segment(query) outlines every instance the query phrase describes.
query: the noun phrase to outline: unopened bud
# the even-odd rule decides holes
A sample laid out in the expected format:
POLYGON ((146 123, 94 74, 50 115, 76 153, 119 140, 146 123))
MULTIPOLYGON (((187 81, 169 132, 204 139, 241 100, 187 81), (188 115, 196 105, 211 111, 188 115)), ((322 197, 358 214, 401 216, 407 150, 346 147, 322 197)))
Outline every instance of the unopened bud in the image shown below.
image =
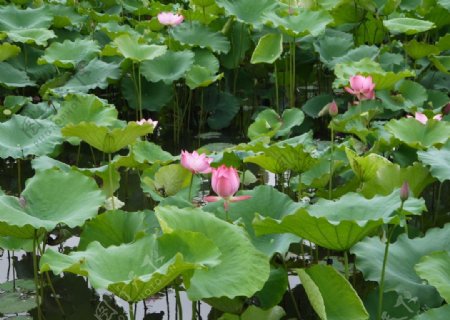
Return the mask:
POLYGON ((338 112, 338 107, 335 101, 333 100, 332 102, 328 104, 328 110, 329 114, 333 117, 337 115, 339 111, 338 112))
POLYGON ((409 197, 409 194, 410 190, 409 185, 407 181, 405 181, 402 186, 400 190, 400 198, 402 202, 406 201, 409 197))

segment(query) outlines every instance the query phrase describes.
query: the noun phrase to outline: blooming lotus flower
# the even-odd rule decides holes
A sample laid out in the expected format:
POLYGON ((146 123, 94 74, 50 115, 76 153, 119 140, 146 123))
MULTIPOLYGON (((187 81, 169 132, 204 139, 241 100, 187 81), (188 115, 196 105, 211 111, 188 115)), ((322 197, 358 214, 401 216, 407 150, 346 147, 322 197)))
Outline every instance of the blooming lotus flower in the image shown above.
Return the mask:
POLYGON ((149 124, 153 126, 154 127, 156 127, 158 123, 158 121, 153 121, 153 120, 149 118, 150 119, 142 119, 138 121, 135 122, 140 125, 149 124))
POLYGON ((160 12, 157 17, 159 22, 164 25, 170 26, 174 26, 178 25, 183 22, 184 18, 184 16, 170 12, 160 12))
MULTIPOLYGON (((418 112, 416 112, 415 115, 415 119, 423 124, 425 124, 427 123, 429 119, 428 118, 425 114, 418 112)), ((438 114, 434 116, 433 119, 439 121, 442 119, 442 114, 438 114)), ((408 118, 412 118, 412 116, 407 116, 408 118)))
POLYGON ((233 167, 227 167, 223 165, 218 168, 212 168, 212 179, 211 184, 213 191, 219 196, 207 196, 203 199, 208 202, 215 202, 221 199, 225 200, 224 207, 227 211, 229 202, 233 202, 245 200, 252 197, 247 195, 241 196, 232 196, 238 191, 240 184, 240 179, 237 170, 233 167))
POLYGON ((181 153, 181 165, 190 171, 194 174, 201 173, 210 173, 211 169, 210 165, 213 159, 208 157, 203 153, 199 155, 195 150, 191 153, 183 150, 181 153))
POLYGON ((350 77, 350 88, 345 86, 345 90, 351 94, 357 97, 358 100, 367 100, 375 98, 375 93, 374 91, 375 85, 372 81, 371 76, 366 77, 359 75, 350 77))

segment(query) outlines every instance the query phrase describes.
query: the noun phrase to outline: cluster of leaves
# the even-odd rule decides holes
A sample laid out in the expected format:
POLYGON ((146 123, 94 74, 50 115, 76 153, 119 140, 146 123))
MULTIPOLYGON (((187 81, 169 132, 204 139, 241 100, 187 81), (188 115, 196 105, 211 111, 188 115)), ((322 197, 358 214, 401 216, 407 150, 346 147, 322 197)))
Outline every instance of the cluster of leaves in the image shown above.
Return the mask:
POLYGON ((279 305, 288 287, 288 270, 297 273, 316 314, 320 319, 375 319, 379 287, 384 289, 384 316, 431 318, 448 314, 449 290, 449 206, 444 195, 449 188, 450 172, 449 76, 450 70, 450 3, 444 0, 410 1, 380 0, 362 1, 216 0, 166 1, 129 0, 86 1, 30 3, 11 0, 0 7, 0 111, 0 157, 30 161, 36 173, 24 187, 0 195, 0 248, 43 253, 49 233, 80 235, 79 248, 64 254, 48 248, 40 259, 40 271, 66 272, 86 276, 94 288, 107 290, 130 303, 140 302, 170 285, 183 288, 191 300, 203 300, 224 313, 221 319, 281 319, 286 313, 279 305), (193 175, 178 163, 179 159, 146 138, 155 127, 133 121, 151 113, 165 127, 173 126, 175 136, 188 129, 192 119, 201 131, 205 123, 216 131, 233 125, 246 132, 250 142, 234 145, 212 144, 202 147, 214 159, 213 166, 227 165, 242 169, 242 183, 254 189, 242 192, 252 199, 230 204, 227 212, 220 201, 195 209, 192 195, 201 193, 203 179, 193 175), (350 283, 337 267, 321 265, 330 252, 354 254, 355 280, 362 273, 365 282, 380 282, 386 229, 407 226, 391 245, 384 285, 365 292, 350 283), (125 208, 132 208, 130 197, 120 192, 125 183, 121 178, 137 172, 141 191, 152 204, 136 210, 120 211, 113 194, 125 201, 125 208), (374 100, 356 101, 342 90, 352 75, 372 76, 376 92, 374 100), (86 145, 109 156, 109 161, 88 163, 89 168, 68 165, 66 154, 73 146, 86 145), (177 11, 186 18, 182 25, 163 27, 156 16, 163 11, 177 11), (323 112, 334 98, 340 114, 331 118, 323 112), (409 199, 402 203, 399 189, 406 180, 410 188, 409 199), (270 172, 277 184, 258 181, 259 172, 270 172), (423 112, 429 119, 425 124, 405 115, 423 112), (307 264, 304 245, 317 252, 307 264), (289 252, 295 252, 300 261, 284 261, 289 252), (263 103, 272 107, 255 114, 263 103), (249 305, 249 298, 256 298, 259 306, 249 305), (444 114, 442 121, 431 118, 437 114, 444 114))

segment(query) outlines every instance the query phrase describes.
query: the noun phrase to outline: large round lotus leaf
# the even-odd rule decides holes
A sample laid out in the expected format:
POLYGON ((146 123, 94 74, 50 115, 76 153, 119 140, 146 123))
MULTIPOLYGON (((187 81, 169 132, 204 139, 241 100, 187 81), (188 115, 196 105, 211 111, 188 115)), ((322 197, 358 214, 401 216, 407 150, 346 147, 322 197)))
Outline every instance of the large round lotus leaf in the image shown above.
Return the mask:
POLYGON ((210 69, 199 65, 193 65, 186 75, 186 83, 189 87, 192 90, 199 87, 207 87, 212 83, 222 78, 224 73, 217 75, 212 74, 210 69))
POLYGON ((120 63, 108 63, 95 58, 86 65, 81 65, 73 77, 62 86, 52 90, 57 94, 64 95, 68 93, 88 92, 89 90, 97 88, 104 89, 109 85, 109 80, 117 80, 121 77, 120 63))
POLYGON ((202 49, 198 48, 194 50, 195 57, 194 55, 194 65, 202 66, 210 71, 210 74, 215 74, 219 71, 220 67, 220 65, 219 61, 215 55, 210 51, 207 49, 202 49))
POLYGON ((240 21, 253 25, 257 26, 264 23, 264 15, 274 10, 278 5, 277 1, 273 0, 248 1, 244 0, 230 1, 231 0, 217 0, 216 2, 218 6, 223 7, 228 14, 235 16, 240 21))
POLYGON ((431 148, 426 151, 418 151, 418 157, 422 162, 430 167, 431 174, 442 182, 446 180, 450 180, 450 142, 449 142, 440 149, 431 148))
POLYGON ((41 119, 33 119, 19 115, 13 115, 9 120, 0 124, 0 157, 3 158, 11 157, 16 158, 23 158, 29 155, 45 155, 53 152, 56 146, 63 142, 59 127, 56 126, 52 121, 41 119))
POLYGON ((384 26, 392 33, 398 34, 399 33, 404 33, 410 35, 418 33, 427 31, 435 27, 434 23, 429 21, 416 19, 412 18, 395 18, 383 21, 384 26))
POLYGON ((86 142, 97 149, 106 153, 113 153, 135 142, 140 136, 144 136, 153 132, 154 126, 147 123, 140 125, 135 122, 130 122, 123 128, 111 128, 104 126, 100 126, 91 122, 82 122, 78 124, 70 124, 66 126, 61 130, 64 136, 71 137, 77 137, 86 142))
POLYGON ((100 126, 106 126, 111 125, 117 121, 118 111, 114 106, 107 103, 107 101, 101 99, 94 95, 86 94, 70 94, 66 96, 57 113, 52 119, 58 126, 62 127, 71 123, 76 124, 83 122, 93 122, 100 126))
POLYGON ((281 55, 283 51, 283 37, 281 33, 268 33, 259 39, 256 47, 252 55, 251 59, 251 63, 255 64, 260 63, 267 63, 271 64, 275 62, 281 55))
POLYGON ((332 17, 327 11, 321 10, 317 11, 305 10, 300 10, 299 14, 295 15, 289 15, 282 17, 278 15, 273 11, 266 14, 266 19, 271 22, 274 26, 279 27, 286 33, 291 36, 296 37, 303 36, 309 34, 316 36, 323 32, 328 24, 334 21, 332 17))
MULTIPOLYGON (((31 293, 35 292, 35 285, 33 280, 29 279, 15 279, 17 280, 5 282, 0 284, 0 312, 1 316, 9 314, 25 313, 32 309, 36 307, 36 302, 35 295, 31 293)), ((8 316, 3 319, 15 319, 8 316)))
POLYGON ((170 233, 176 230, 184 230, 201 233, 213 241, 222 254, 220 258, 221 263, 206 270, 196 270, 191 279, 187 293, 190 300, 197 300, 214 297, 224 297, 232 298, 239 296, 249 297, 262 288, 269 276, 270 271, 269 258, 255 248, 241 228, 217 218, 211 214, 198 209, 167 207, 158 206, 155 210, 163 232, 170 233))
POLYGON ((45 50, 45 54, 38 59, 38 63, 42 64, 46 63, 53 64, 58 67, 67 68, 72 68, 82 62, 90 61, 97 56, 100 51, 99 45, 93 40, 79 38, 74 41, 66 40, 62 43, 58 42, 54 42, 45 50))
MULTIPOLYGON (((252 224, 255 214, 280 220, 284 217, 297 211, 302 205, 293 201, 290 197, 278 191, 270 186, 260 186, 250 191, 245 191, 241 194, 250 195, 250 199, 230 204, 228 214, 229 218, 234 221, 239 220, 244 226, 254 246, 270 258, 277 252, 284 254, 287 252, 291 243, 301 241, 298 237, 291 234, 271 235, 256 236, 252 224)), ((223 207, 223 203, 210 203, 203 210, 215 213, 221 207, 223 207)))
POLYGON ((316 265, 306 269, 298 269, 297 272, 310 302, 320 319, 325 320, 329 320, 358 319, 362 320, 369 319, 369 315, 357 293, 351 285, 336 269, 331 266, 320 265, 316 265))
POLYGON ((227 53, 230 49, 230 44, 228 40, 222 33, 218 32, 214 32, 208 28, 208 27, 197 22, 192 22, 188 23, 185 23, 173 28, 169 31, 172 37, 179 42, 184 45, 188 45, 192 47, 208 48, 215 52, 222 53, 227 53))
POLYGON ((120 54, 124 57, 130 59, 134 61, 139 62, 147 60, 151 60, 155 58, 164 54, 167 50, 166 46, 154 45, 155 44, 150 45, 141 43, 137 37, 133 37, 128 34, 124 34, 114 39, 114 42, 120 54))
MULTIPOLYGON (((257 235, 290 232, 326 248, 334 250, 347 250, 384 223, 398 223, 399 218, 396 211, 402 206, 398 189, 388 196, 377 196, 367 199, 356 193, 349 193, 335 201, 320 199, 317 203, 306 208, 297 210, 294 214, 288 215, 279 220, 257 216, 253 223, 257 235)), ((403 214, 419 214, 426 209, 424 200, 410 197, 405 203, 403 209, 403 214)))
POLYGON ((78 172, 73 171, 67 172, 62 172, 58 170, 48 170, 39 172, 33 177, 26 182, 26 186, 20 198, 4 195, 0 196, 0 233, 23 238, 34 238, 34 230, 44 229, 51 232, 58 224, 64 224, 70 227, 74 227, 82 225, 86 220, 95 216, 105 199, 94 180, 78 172))
POLYGON ((414 59, 417 60, 428 56, 433 54, 435 55, 440 53, 441 51, 437 46, 433 45, 423 42, 419 42, 415 39, 404 44, 404 46, 406 53, 414 59))
POLYGON ((16 42, 25 43, 29 44, 29 43, 33 44, 34 43, 40 46, 47 46, 47 42, 48 40, 56 37, 55 33, 51 30, 49 30, 42 28, 37 28, 33 29, 21 29, 6 31, 6 33, 11 41, 16 42))
MULTIPOLYGON (((396 291, 400 293, 406 293, 413 298, 417 298, 422 306, 435 307, 441 305, 442 299, 434 287, 424 283, 416 273, 414 267, 424 255, 428 255, 435 251, 445 250, 449 251, 450 245, 450 224, 446 224, 442 229, 435 228, 428 231, 424 237, 420 238, 410 239, 404 234, 400 235, 395 243, 391 244, 389 250, 389 255, 387 260, 384 285, 386 291, 396 291)), ((375 281, 379 282, 381 277, 381 272, 385 247, 385 242, 376 237, 367 238, 355 245, 351 252, 356 255, 356 266, 363 272, 365 280, 375 281)))
POLYGON ((101 214, 85 224, 83 228, 83 231, 80 236, 80 241, 78 246, 78 250, 86 250, 87 246, 92 242, 97 241, 105 248, 113 245, 118 246, 126 243, 130 243, 141 237, 145 234, 146 226, 144 222, 146 218, 146 214, 143 212, 127 212, 119 210, 114 211, 109 211, 101 214))
POLYGON ((262 289, 255 294, 256 299, 258 299, 260 307, 264 309, 271 308, 279 304, 285 294, 288 287, 288 272, 282 267, 278 268, 272 267, 269 278, 262 289))
POLYGON ((434 252, 429 255, 422 257, 419 262, 414 268, 416 272, 420 277, 420 278, 425 279, 428 283, 436 288, 444 300, 450 301, 450 251, 437 251, 439 252, 434 252))
POLYGON ((385 125, 386 129, 390 132, 399 140, 413 148, 420 149, 425 149, 437 144, 443 144, 450 138, 450 123, 443 121, 429 120, 425 125, 415 119, 411 118, 404 118, 399 120, 391 120, 385 125))
POLYGON ((132 149, 132 155, 134 158, 134 160, 140 163, 151 163, 149 164, 158 163, 169 163, 174 161, 178 158, 173 156, 170 153, 165 151, 158 145, 148 141, 140 141, 133 144, 132 149))
POLYGON ((218 320, 253 320, 257 319, 272 320, 279 320, 286 316, 286 313, 283 308, 279 306, 275 306, 269 309, 264 309, 257 307, 251 304, 243 313, 239 315, 227 313, 223 314, 218 320))
POLYGON ((154 82, 162 81, 167 84, 170 84, 184 76, 184 75, 194 62, 194 53, 188 50, 176 52, 172 51, 168 51, 163 55, 152 60, 144 61, 141 66, 141 73, 148 80, 154 82))
POLYGON ((19 87, 34 86, 35 84, 28 76, 26 72, 17 69, 5 62, 0 62, 0 84, 1 84, 7 87, 19 87))
POLYGON ((21 49, 17 46, 11 44, 7 42, 5 43, 0 44, 0 62, 16 56, 20 53, 21 49))
POLYGON ((257 116, 252 124, 248 128, 247 136, 252 140, 258 139, 263 136, 267 136, 270 138, 274 136, 282 125, 282 121, 281 117, 277 114, 275 110, 269 108, 260 112, 257 116))
POLYGON ((448 320, 450 313, 450 304, 446 304, 441 307, 437 308, 431 309, 419 315, 412 320, 448 320))
POLYGON ((26 10, 22 10, 13 5, 3 6, 0 9, 0 31, 4 31, 22 29, 43 28, 47 29, 52 25, 53 17, 50 12, 46 6, 42 6, 36 9, 28 8, 26 10))
POLYGON ((8 236, 0 236, 0 248, 14 251, 15 250, 22 250, 28 252, 32 252, 33 250, 33 241, 35 240, 30 239, 16 238, 18 237, 8 236))
POLYGON ((208 115, 207 122, 209 127, 214 130, 220 130, 229 126, 231 122, 239 111, 240 109, 240 102, 238 98, 230 93, 226 92, 221 92, 214 89, 209 89, 204 96, 204 110, 208 115))
POLYGON ((86 276, 95 289, 107 289, 119 297, 129 302, 136 302, 147 298, 157 293, 169 284, 180 275, 184 275, 184 281, 188 282, 193 269, 212 268, 220 262, 220 252, 213 242, 201 233, 179 231, 158 238, 151 236, 142 238, 132 243, 104 248, 97 242, 90 243, 85 251, 73 252, 68 255, 64 255, 49 249, 42 257, 40 263, 41 271, 47 271, 52 270, 56 275, 64 271, 86 276))

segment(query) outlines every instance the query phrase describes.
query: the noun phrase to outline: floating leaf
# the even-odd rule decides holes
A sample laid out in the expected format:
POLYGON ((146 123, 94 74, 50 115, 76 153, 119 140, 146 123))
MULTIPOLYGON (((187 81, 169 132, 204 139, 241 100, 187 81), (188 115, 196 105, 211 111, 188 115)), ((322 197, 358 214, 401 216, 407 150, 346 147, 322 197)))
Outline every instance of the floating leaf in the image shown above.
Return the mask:
POLYGON ((394 19, 384 20, 383 22, 384 26, 392 33, 396 34, 400 33, 404 33, 408 35, 411 35, 429 30, 435 28, 435 24, 429 21, 416 19, 412 18, 392 18, 394 19))
POLYGON ((422 162, 430 167, 431 174, 442 182, 446 180, 450 180, 450 143, 448 143, 440 149, 431 148, 426 151, 420 151, 417 153, 419 158, 422 162))
POLYGON ((71 228, 82 225, 85 221, 97 215, 98 210, 104 199, 94 180, 78 172, 72 171, 66 172, 62 172, 58 170, 41 171, 27 181, 26 187, 21 196, 25 200, 20 202, 19 198, 5 195, 0 196, 0 228, 2 234, 25 238, 33 238, 35 230, 42 230, 50 231, 60 224, 64 224, 71 228), (64 194, 64 197, 54 197, 58 194, 64 194))
POLYGON ((203 234, 217 246, 221 253, 220 257, 221 263, 207 269, 195 271, 190 281, 190 285, 187 289, 188 298, 194 301, 214 297, 224 297, 233 298, 239 296, 250 297, 262 288, 269 276, 270 268, 268 258, 253 246, 241 228, 215 217, 211 214, 198 209, 181 209, 174 207, 160 207, 155 208, 156 214, 164 233, 170 233, 182 230, 203 234))
POLYGON ((141 66, 141 72, 147 80, 154 82, 162 81, 167 84, 170 84, 184 76, 184 75, 194 62, 194 53, 191 51, 185 50, 187 51, 180 51, 176 52, 172 51, 168 51, 164 54, 152 60, 144 61, 141 66))
POLYGON ((62 43, 54 42, 45 50, 45 54, 39 58, 38 63, 42 64, 46 63, 53 64, 58 67, 67 68, 73 68, 82 62, 86 63, 96 57, 100 50, 100 48, 96 41, 85 39, 77 39, 74 41, 66 40, 62 43))
POLYGON ((357 319, 369 319, 369 315, 358 295, 349 282, 335 269, 331 266, 320 265, 316 265, 306 269, 297 269, 297 272, 311 304, 316 312, 320 319, 324 320, 357 319))
POLYGON ((230 44, 227 38, 222 34, 218 32, 214 32, 208 28, 208 27, 197 22, 190 23, 185 23, 171 29, 170 32, 173 38, 179 42, 184 45, 188 45, 192 47, 208 48, 215 52, 222 53, 227 53, 230 49, 230 44))
POLYGON ((147 123, 140 125, 135 122, 129 122, 124 128, 111 128, 104 126, 100 126, 91 122, 88 123, 84 122, 77 124, 70 124, 64 127, 61 131, 65 137, 77 137, 86 142, 95 148, 106 153, 113 153, 135 142, 138 137, 152 133, 154 129, 153 125, 147 123))
POLYGON ((256 47, 252 55, 251 59, 251 63, 255 64, 260 63, 267 63, 271 64, 275 62, 279 58, 283 51, 283 39, 282 34, 276 33, 268 33, 259 39, 256 47))
MULTIPOLYGON (((385 280, 384 284, 386 292, 394 290, 400 293, 407 293, 414 298, 418 298, 422 306, 435 307, 441 305, 442 299, 434 287, 424 283, 414 271, 414 267, 423 256, 435 251, 450 249, 450 239, 448 235, 450 231, 450 223, 441 228, 429 229, 425 236, 420 238, 409 239, 406 234, 402 234, 398 237, 396 242, 390 245, 386 267, 385 280)), ((380 281, 382 264, 385 248, 385 243, 376 237, 365 239, 354 246, 352 253, 356 255, 356 266, 363 272, 365 280, 376 281, 380 281)))
POLYGON ((11 157, 16 158, 24 158, 30 155, 45 155, 53 152, 56 146, 63 142, 59 127, 56 126, 52 121, 41 119, 33 119, 19 115, 13 115, 9 120, 0 124, 0 157, 3 158, 11 157))
MULTIPOLYGON (((254 220, 253 225, 257 235, 289 232, 329 249, 336 250, 347 250, 384 223, 398 222, 397 210, 400 208, 401 202, 398 189, 388 196, 376 196, 368 200, 357 193, 348 193, 336 201, 321 199, 315 204, 284 217, 280 220, 259 216, 254 220)), ((404 213, 420 214, 425 208, 424 200, 409 198, 403 207, 404 213)))
MULTIPOLYGON (((35 287, 33 279, 15 279, 14 281, 10 281, 6 282, 0 284, 0 314, 5 315, 10 314, 25 313, 32 309, 36 307, 35 291, 35 287)), ((9 317, 8 317, 5 319, 14 319, 9 317)))

